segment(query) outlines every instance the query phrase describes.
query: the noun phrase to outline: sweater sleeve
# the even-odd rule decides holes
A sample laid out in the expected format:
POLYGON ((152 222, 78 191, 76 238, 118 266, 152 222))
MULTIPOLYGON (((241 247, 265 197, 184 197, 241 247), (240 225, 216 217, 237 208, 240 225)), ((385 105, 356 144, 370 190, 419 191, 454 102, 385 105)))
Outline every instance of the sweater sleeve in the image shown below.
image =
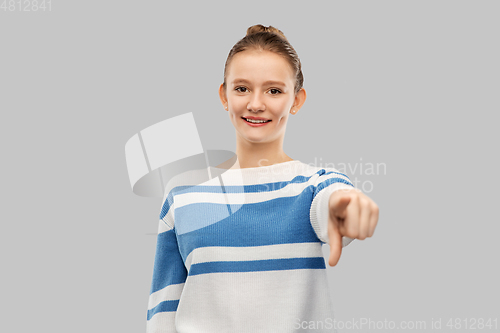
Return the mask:
MULTIPOLYGON (((324 244, 329 244, 328 231, 328 226, 329 212, 328 207, 330 195, 335 191, 343 189, 353 189, 354 187, 349 178, 344 174, 333 168, 325 168, 318 172, 319 176, 314 183, 313 192, 313 198, 310 210, 310 218, 312 226, 321 242, 324 244)), ((342 247, 345 247, 355 239, 344 236, 342 239, 342 247)))
POLYGON ((174 223, 174 202, 171 190, 164 201, 161 212, 160 217, 155 256, 152 281, 148 305, 147 318, 147 333, 165 333, 176 332, 175 323, 175 317, 177 308, 187 275, 187 271, 179 251, 174 223))

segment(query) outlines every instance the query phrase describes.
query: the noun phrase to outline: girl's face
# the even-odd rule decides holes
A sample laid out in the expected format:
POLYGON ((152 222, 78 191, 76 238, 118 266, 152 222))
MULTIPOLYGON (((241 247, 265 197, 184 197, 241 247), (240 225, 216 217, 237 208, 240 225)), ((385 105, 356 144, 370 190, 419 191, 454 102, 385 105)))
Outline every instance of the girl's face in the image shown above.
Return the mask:
POLYGON ((227 89, 224 96, 223 90, 220 89, 222 103, 226 105, 231 120, 239 136, 249 142, 270 142, 283 137, 285 132, 287 120, 295 100, 294 87, 295 79, 291 67, 285 59, 275 53, 267 51, 247 51, 236 53, 228 67, 226 79, 227 89), (260 124, 255 125, 247 122, 244 117, 253 117, 263 118, 270 121, 262 125, 260 124))

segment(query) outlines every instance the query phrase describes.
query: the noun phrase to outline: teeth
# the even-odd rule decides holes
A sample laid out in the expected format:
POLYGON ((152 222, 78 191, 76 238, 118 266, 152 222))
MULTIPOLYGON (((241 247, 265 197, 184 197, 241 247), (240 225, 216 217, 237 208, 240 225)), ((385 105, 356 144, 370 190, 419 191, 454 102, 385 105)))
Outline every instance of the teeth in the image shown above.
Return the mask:
POLYGON ((253 120, 245 118, 246 121, 253 123, 263 123, 268 121, 265 120, 253 120))

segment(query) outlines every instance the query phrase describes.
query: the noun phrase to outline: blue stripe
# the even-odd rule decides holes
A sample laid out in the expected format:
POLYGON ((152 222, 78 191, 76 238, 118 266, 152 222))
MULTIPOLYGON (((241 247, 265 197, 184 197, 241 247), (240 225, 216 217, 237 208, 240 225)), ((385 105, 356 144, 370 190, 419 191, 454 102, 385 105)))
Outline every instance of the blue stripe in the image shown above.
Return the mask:
POLYGON ((179 252, 177 240, 174 227, 174 229, 158 234, 152 281, 151 290, 151 294, 171 284, 176 284, 185 282, 187 275, 187 271, 181 256, 179 252))
POLYGON ((310 222, 309 209, 311 205, 312 191, 303 191, 300 195, 293 197, 281 197, 271 200, 255 203, 249 203, 242 205, 231 205, 233 214, 224 216, 218 221, 213 219, 215 208, 210 209, 210 205, 205 206, 197 204, 176 208, 176 226, 179 242, 179 248, 184 261, 191 251, 197 248, 209 246, 239 247, 297 243, 320 242, 310 222), (189 230, 189 232, 182 233, 178 230, 189 230), (208 219, 214 223, 206 225, 208 219))
POLYGON ((169 301, 164 301, 160 303, 155 307, 152 309, 148 310, 147 315, 147 320, 149 320, 156 314, 162 312, 169 312, 176 311, 178 306, 179 300, 167 300, 169 301))
POLYGON ((164 216, 166 216, 170 208, 170 207, 173 202, 173 191, 170 191, 164 203, 163 204, 160 215, 160 219, 163 219, 164 216))
POLYGON ((318 184, 314 190, 314 193, 313 198, 323 189, 327 187, 332 184, 337 183, 343 183, 354 187, 352 183, 342 178, 330 178, 318 184))
POLYGON ((310 257, 308 258, 286 258, 248 261, 227 261, 205 262, 191 265, 189 272, 189 276, 201 274, 224 272, 247 272, 264 271, 283 270, 306 269, 325 269, 326 267, 323 257, 310 257))
MULTIPOLYGON (((160 215, 160 219, 166 216, 173 202, 173 198, 174 194, 195 193, 213 193, 217 194, 226 193, 248 193, 269 192, 279 190, 290 184, 297 183, 303 183, 308 182, 310 178, 317 174, 322 177, 332 174, 336 174, 341 175, 349 179, 349 177, 343 173, 332 171, 326 172, 326 169, 321 169, 314 174, 308 177, 300 175, 295 177, 289 181, 275 182, 252 185, 227 185, 222 188, 221 186, 217 185, 212 186, 204 185, 195 185, 177 186, 170 191, 162 207, 160 215)), ((319 184, 315 189, 315 194, 323 188, 334 182, 341 182, 353 186, 351 182, 341 178, 332 178, 319 184)))
MULTIPOLYGON (((195 202, 183 206, 176 209, 176 230, 178 235, 182 235, 186 233, 195 231, 207 227, 231 217, 239 211, 246 208, 249 204, 252 211, 275 211, 282 208, 281 216, 287 216, 290 207, 295 207, 299 211, 303 212, 305 211, 309 212, 311 203, 315 196, 324 188, 334 183, 344 183, 352 186, 351 183, 341 178, 331 178, 322 182, 316 187, 310 185, 297 195, 292 197, 279 197, 266 202, 247 204, 231 204, 221 203, 195 202), (271 202, 270 206, 267 202, 271 202)), ((239 217, 246 220, 253 219, 259 220, 263 217, 259 216, 246 218, 243 216, 239 217)), ((278 220, 276 223, 282 223, 287 222, 278 220)))
POLYGON ((217 203, 194 203, 183 206, 176 209, 176 231, 178 235, 183 234, 203 228, 223 220, 230 216, 232 211, 235 212, 243 205, 232 205, 224 203, 219 204, 217 203), (228 209, 232 208, 232 210, 228 209))
MULTIPOLYGON (((343 174, 333 171, 327 172, 323 168, 314 174, 320 175, 314 185, 307 186, 302 192, 295 196, 285 196, 262 202, 230 205, 230 211, 226 204, 204 203, 192 203, 175 209, 175 228, 179 242, 180 252, 184 262, 193 249, 202 247, 211 246, 239 247, 314 242, 321 243, 310 223, 310 210, 312 201, 319 191, 329 185, 339 182, 352 185, 349 181, 337 177, 321 180, 336 174, 343 174)), ((245 192, 266 191, 272 186, 281 188, 291 183, 300 183, 306 181, 311 177, 297 176, 291 181, 278 182, 258 185, 232 186, 224 186, 227 193, 241 193, 243 188, 245 192)), ((223 189, 219 186, 186 186, 186 190, 205 192, 209 190, 221 193, 223 189)))

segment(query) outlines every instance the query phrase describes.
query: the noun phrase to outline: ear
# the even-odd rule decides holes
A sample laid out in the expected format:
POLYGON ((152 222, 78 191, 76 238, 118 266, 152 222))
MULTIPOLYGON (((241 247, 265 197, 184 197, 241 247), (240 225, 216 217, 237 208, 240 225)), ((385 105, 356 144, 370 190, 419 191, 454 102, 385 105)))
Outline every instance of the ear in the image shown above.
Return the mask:
POLYGON ((301 88, 297 94, 296 94, 293 105, 292 104, 292 109, 296 110, 295 114, 299 109, 300 109, 305 102, 306 98, 306 92, 304 88, 301 88))
POLYGON ((226 93, 224 89, 223 84, 221 84, 219 88, 219 95, 221 102, 224 108, 227 104, 227 98, 226 93))

